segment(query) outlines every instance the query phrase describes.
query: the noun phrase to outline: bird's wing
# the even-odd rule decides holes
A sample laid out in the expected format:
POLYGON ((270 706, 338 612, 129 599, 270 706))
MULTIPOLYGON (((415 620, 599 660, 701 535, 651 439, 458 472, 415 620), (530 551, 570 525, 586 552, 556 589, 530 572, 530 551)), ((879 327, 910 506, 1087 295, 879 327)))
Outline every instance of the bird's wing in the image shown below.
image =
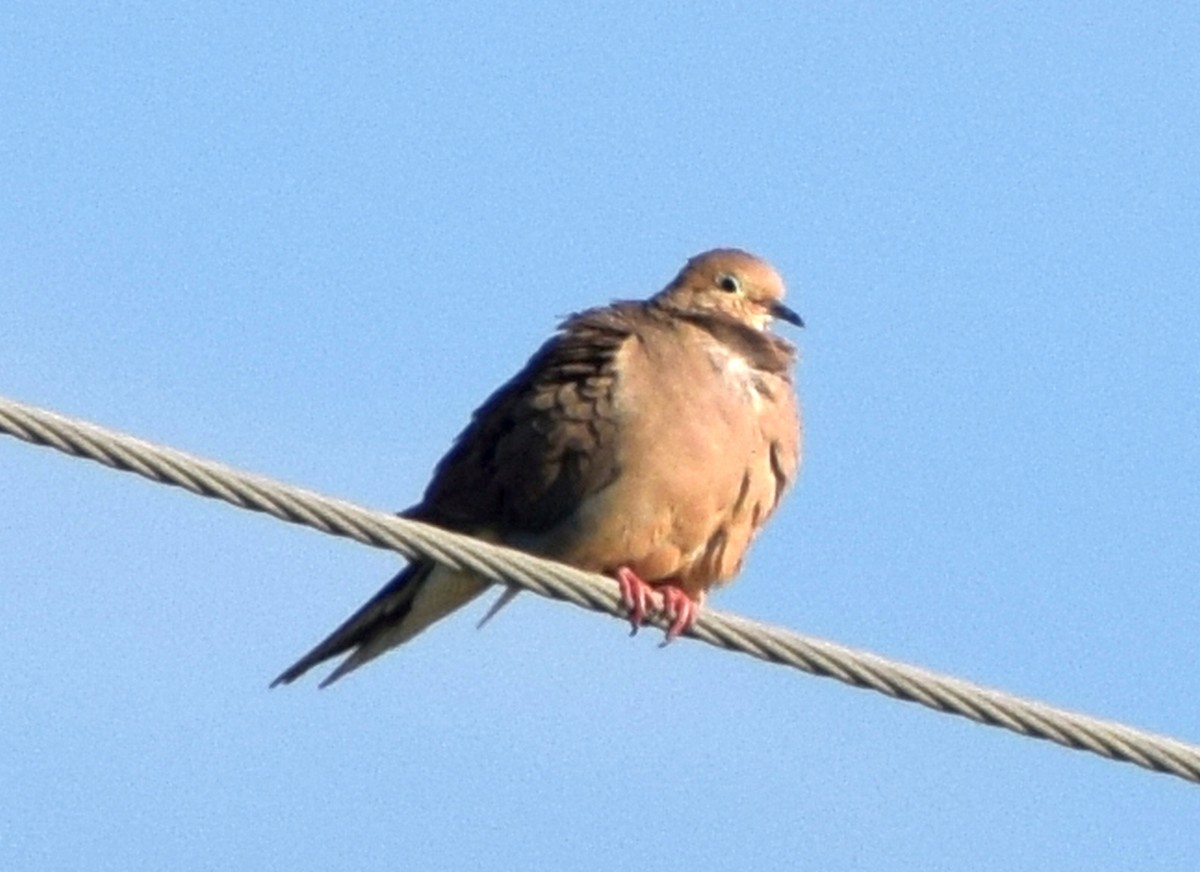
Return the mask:
POLYGON ((487 398, 439 465, 421 503, 404 514, 446 527, 470 531, 489 530, 503 538, 512 533, 537 535, 571 515, 585 499, 606 487, 618 474, 618 422, 614 401, 618 375, 617 356, 623 344, 635 333, 641 304, 628 303, 590 310, 569 318, 518 374, 487 398))
MULTIPOLYGON (((621 304, 572 316, 516 376, 485 401, 439 466, 422 502, 404 515, 488 538, 542 533, 570 515, 587 498, 614 480, 617 474, 617 428, 613 406, 616 372, 615 355, 634 330, 636 304, 621 304)), ((427 560, 411 563, 325 639, 277 678, 274 684, 290 683, 317 664, 347 652, 351 654, 322 683, 322 687, 419 633, 429 625, 485 591, 487 582, 427 560)))

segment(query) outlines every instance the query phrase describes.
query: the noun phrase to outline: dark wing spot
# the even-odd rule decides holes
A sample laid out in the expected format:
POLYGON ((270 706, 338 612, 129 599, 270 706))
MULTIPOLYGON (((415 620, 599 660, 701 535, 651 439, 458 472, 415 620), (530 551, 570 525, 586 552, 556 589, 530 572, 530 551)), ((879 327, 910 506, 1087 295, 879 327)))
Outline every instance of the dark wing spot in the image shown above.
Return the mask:
POLYGON ((789 482, 788 476, 782 464, 782 447, 778 441, 772 441, 770 448, 770 464, 775 480, 775 493, 772 506, 772 510, 777 506, 789 482))
POLYGON ((745 470, 735 502, 733 506, 732 512, 735 516, 740 513, 742 509, 750 488, 751 483, 749 470, 745 470))
POLYGON ((709 580, 714 580, 720 577, 726 549, 728 544, 728 531, 722 526, 710 537, 705 546, 704 562, 707 576, 709 580))

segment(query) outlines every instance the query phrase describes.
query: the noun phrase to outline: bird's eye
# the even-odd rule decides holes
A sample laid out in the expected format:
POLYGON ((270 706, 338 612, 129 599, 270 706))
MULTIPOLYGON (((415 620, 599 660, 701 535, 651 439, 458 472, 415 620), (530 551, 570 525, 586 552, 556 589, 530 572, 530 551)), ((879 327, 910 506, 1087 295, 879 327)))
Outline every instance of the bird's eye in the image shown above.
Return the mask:
POLYGON ((717 285, 722 291, 730 293, 736 293, 740 291, 740 284, 738 280, 735 276, 728 274, 723 274, 717 278, 717 285))

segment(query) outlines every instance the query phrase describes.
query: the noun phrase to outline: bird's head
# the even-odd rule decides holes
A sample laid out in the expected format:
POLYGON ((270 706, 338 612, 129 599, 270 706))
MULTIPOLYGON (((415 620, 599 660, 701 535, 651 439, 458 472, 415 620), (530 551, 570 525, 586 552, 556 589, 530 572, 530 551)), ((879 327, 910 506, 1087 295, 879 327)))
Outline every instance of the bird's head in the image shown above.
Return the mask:
POLYGON ((654 302, 666 308, 699 313, 713 312, 722 314, 762 332, 776 318, 803 327, 803 321, 797 313, 782 303, 785 289, 782 279, 771 265, 750 253, 736 249, 714 249, 691 258, 673 281, 654 298, 654 302))

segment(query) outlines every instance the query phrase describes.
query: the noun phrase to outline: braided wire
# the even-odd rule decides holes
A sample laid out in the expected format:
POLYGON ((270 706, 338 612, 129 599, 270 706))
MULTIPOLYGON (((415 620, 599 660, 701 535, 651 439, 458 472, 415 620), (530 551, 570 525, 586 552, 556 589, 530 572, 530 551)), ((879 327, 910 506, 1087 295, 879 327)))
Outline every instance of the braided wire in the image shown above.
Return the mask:
MULTIPOLYGON (((0 397, 0 432, 189 491, 380 548, 394 550, 409 558, 422 556, 459 569, 467 569, 498 583, 514 584, 532 592, 619 617, 625 615, 614 580, 561 564, 247 473, 94 425, 0 397)), ((705 608, 686 634, 709 644, 840 681, 971 720, 1200 783, 1200 747, 1118 723, 1064 710, 848 647, 705 608)), ((651 616, 651 621, 663 626, 662 616, 651 616)))

